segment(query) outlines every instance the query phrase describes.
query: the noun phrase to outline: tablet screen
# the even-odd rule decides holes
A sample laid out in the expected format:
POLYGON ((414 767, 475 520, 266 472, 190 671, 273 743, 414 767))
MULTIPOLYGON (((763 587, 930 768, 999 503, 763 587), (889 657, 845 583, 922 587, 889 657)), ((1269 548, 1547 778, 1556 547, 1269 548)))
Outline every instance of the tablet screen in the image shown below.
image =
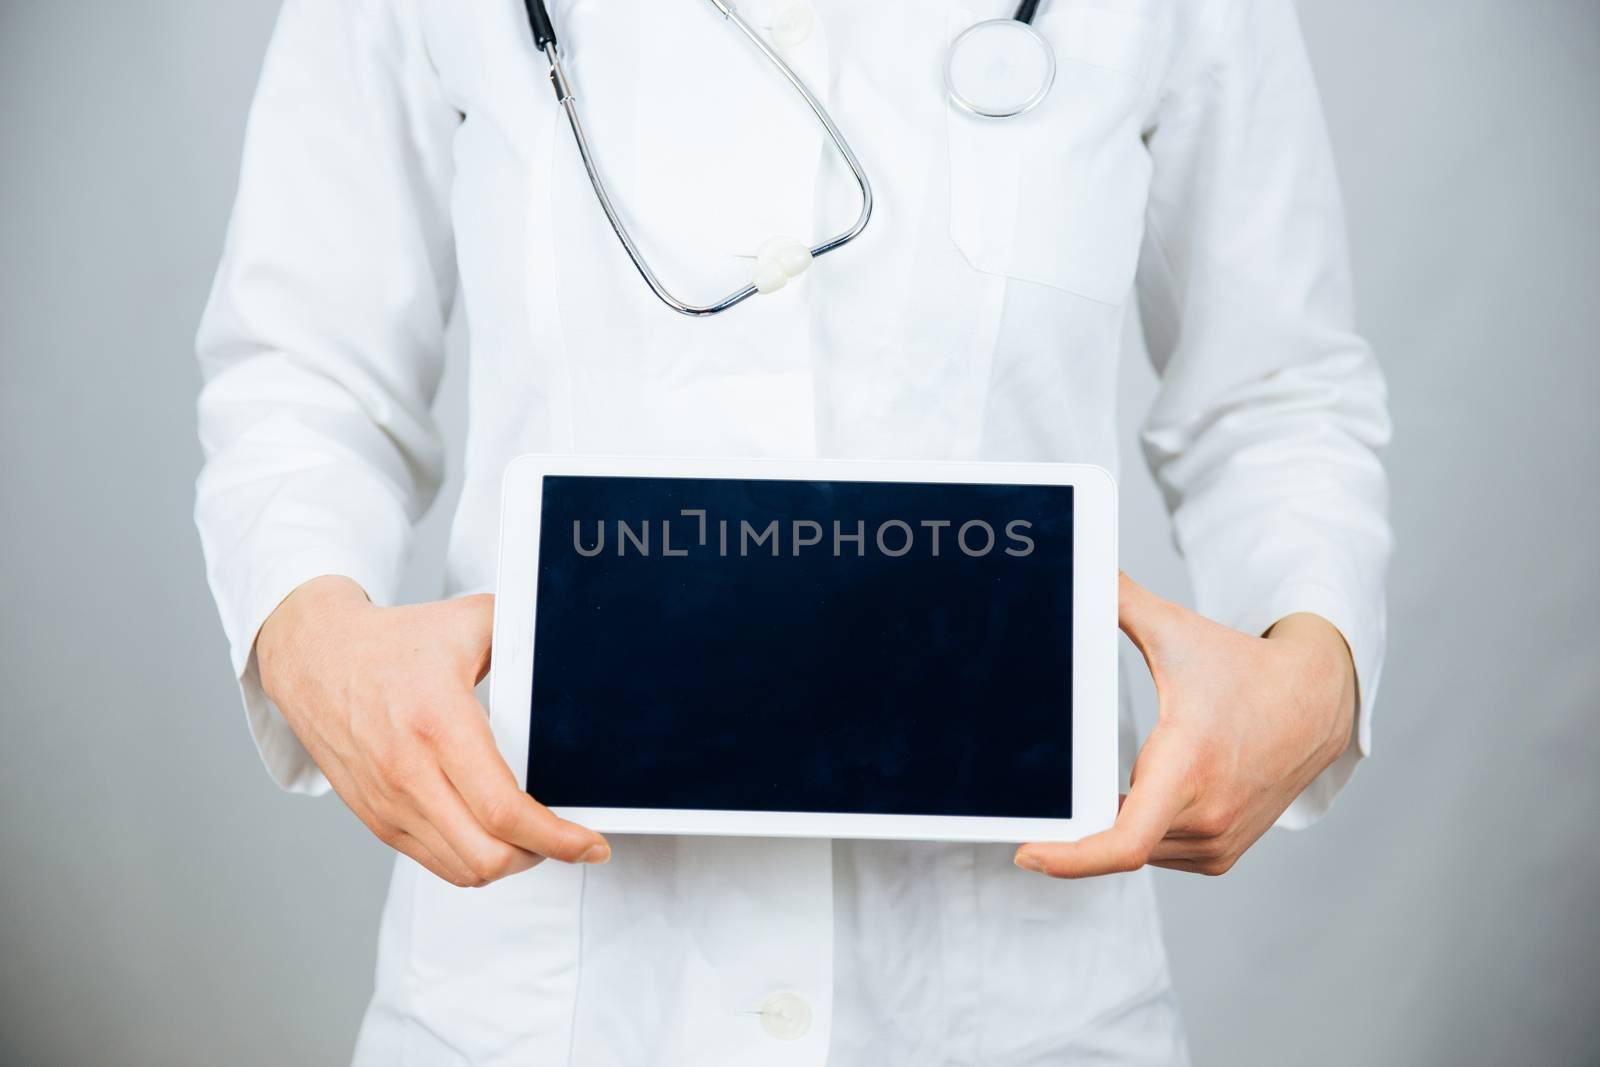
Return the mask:
POLYGON ((527 785, 530 793, 550 806, 1052 818, 1071 818, 1073 488, 1060 486, 545 475, 543 482, 527 785))

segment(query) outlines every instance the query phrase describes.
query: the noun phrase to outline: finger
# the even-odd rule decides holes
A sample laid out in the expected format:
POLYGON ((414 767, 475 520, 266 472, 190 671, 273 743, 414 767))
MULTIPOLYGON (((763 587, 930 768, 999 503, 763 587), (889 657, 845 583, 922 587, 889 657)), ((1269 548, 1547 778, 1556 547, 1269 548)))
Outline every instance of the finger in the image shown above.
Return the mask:
POLYGON ((559 817, 519 788, 511 771, 500 754, 480 705, 468 696, 446 715, 438 749, 442 769, 482 827, 499 839, 534 853, 568 862, 604 863, 610 856, 610 848, 601 834, 559 817))
MULTIPOLYGON (((481 886, 490 880, 479 874, 470 862, 450 845, 442 833, 419 812, 407 819, 394 832, 417 842, 418 846, 437 859, 440 868, 433 872, 455 885, 463 887, 481 886)), ((380 838, 398 850, 399 846, 390 841, 388 835, 379 833, 380 838)))
POLYGON ((469 866, 443 839, 433 828, 422 822, 413 833, 389 820, 380 818, 372 806, 367 803, 347 766, 331 752, 324 752, 318 759, 319 766, 341 799, 357 818, 383 843, 404 853, 446 881, 459 886, 474 884, 475 876, 469 866))
POLYGON ((1113 828, 1072 843, 1032 843, 1022 846, 1015 855, 1016 865, 1056 877, 1075 878, 1137 870, 1147 862, 1176 815, 1194 799, 1187 762, 1178 750, 1163 746, 1154 734, 1141 755, 1140 774, 1123 802, 1113 828))
POLYGON ((1173 622, 1177 605, 1150 592, 1130 578, 1125 572, 1119 571, 1118 606, 1119 626, 1140 650, 1148 663, 1151 659, 1153 647, 1157 644, 1161 635, 1173 622))
POLYGON ((1169 835, 1156 844, 1152 850, 1149 862, 1158 863, 1173 861, 1185 861, 1197 863, 1210 863, 1224 858, 1233 852, 1229 840, 1220 837, 1206 838, 1177 838, 1169 835))
POLYGON ((1195 804, 1179 814, 1168 829, 1166 836, 1167 840, 1182 840, 1201 841, 1221 838, 1233 828, 1237 819, 1214 803, 1209 806, 1205 804, 1195 804))
POLYGON ((1198 861, 1179 859, 1156 861, 1152 860, 1151 865, 1157 867, 1213 877, 1219 876, 1231 870, 1235 861, 1232 857, 1218 860, 1198 861))
POLYGON ((459 860, 448 862, 443 860, 416 837, 402 831, 395 831, 386 841, 389 846, 407 856, 434 875, 451 884, 464 888, 477 884, 470 872, 460 865, 459 860))
POLYGON ((482 885, 531 868, 541 861, 542 857, 491 835, 472 813, 458 791, 437 767, 412 787, 412 798, 429 827, 441 837, 482 885))

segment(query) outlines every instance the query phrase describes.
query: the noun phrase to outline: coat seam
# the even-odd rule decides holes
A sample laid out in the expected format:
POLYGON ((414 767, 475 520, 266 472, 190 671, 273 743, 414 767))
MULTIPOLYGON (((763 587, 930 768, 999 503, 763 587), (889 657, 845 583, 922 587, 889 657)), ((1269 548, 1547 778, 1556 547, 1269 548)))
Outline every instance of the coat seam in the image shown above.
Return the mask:
POLYGON ((575 928, 575 953, 572 1006, 569 1028, 567 1061, 568 1067, 573 1067, 576 1062, 576 1043, 578 1028, 579 1005, 581 1000, 583 971, 583 923, 588 871, 586 866, 580 864, 578 895, 574 916, 575 928))

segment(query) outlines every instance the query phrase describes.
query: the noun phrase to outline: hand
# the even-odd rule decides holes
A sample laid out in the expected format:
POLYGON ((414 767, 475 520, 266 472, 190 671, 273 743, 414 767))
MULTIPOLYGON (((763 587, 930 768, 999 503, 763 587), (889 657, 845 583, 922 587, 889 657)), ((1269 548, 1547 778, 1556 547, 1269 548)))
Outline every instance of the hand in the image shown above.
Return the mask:
POLYGON ((1159 721, 1138 755, 1131 784, 1113 828, 1072 843, 1029 843, 1016 852, 1016 865, 1059 877, 1072 878, 1136 870, 1146 864, 1212 875, 1226 873, 1313 779, 1347 749, 1354 723, 1357 684, 1349 651, 1337 629, 1318 615, 1296 614, 1279 621, 1263 639, 1240 633, 1148 592, 1123 574, 1120 579, 1119 624, 1142 653, 1156 683, 1159 721))
POLYGON ((306 582, 285 599, 263 625, 255 645, 263 686, 343 801, 378 838, 456 886, 479 886, 531 867, 547 856, 570 862, 605 863, 610 848, 600 834, 559 818, 522 791, 496 747, 487 719, 472 690, 488 671, 494 598, 485 595, 396 608, 376 608, 353 580, 329 576, 306 582))

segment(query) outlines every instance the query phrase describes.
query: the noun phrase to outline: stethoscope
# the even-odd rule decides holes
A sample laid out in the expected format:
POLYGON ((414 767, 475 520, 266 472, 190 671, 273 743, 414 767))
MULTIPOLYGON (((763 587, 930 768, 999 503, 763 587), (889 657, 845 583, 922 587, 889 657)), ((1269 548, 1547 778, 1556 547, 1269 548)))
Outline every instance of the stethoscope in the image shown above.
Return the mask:
MULTIPOLYGON (((772 238, 756 251, 752 282, 713 303, 701 305, 687 303, 672 294, 653 271, 620 216, 595 163, 561 57, 557 38, 544 0, 524 0, 535 45, 546 57, 557 101, 564 110, 593 190, 612 228, 640 275, 658 299, 681 314, 698 318, 722 313, 758 293, 773 293, 807 269, 814 259, 848 244, 863 232, 873 212, 871 184, 851 147, 819 100, 783 58, 738 14, 730 0, 708 0, 762 54, 803 99, 850 170, 860 190, 861 208, 851 227, 809 248, 797 239, 772 238)), ((948 50, 945 67, 945 89, 953 105, 984 120, 1009 118, 1033 110, 1047 96, 1057 70, 1053 51, 1047 40, 1031 25, 1040 0, 1023 0, 1013 17, 980 21, 957 36, 948 50)))

